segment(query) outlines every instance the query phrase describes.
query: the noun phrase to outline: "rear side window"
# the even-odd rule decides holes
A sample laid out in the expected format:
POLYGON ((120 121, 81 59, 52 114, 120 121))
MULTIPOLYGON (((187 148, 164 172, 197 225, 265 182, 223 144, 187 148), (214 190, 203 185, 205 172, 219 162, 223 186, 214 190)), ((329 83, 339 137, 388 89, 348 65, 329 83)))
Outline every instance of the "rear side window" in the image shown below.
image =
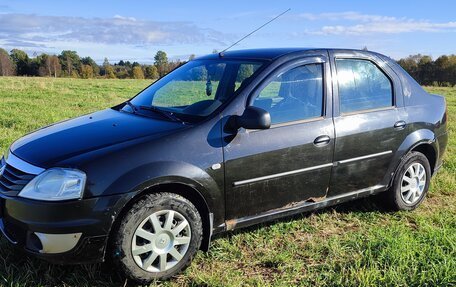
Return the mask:
POLYGON ((336 59, 337 76, 338 82, 340 105, 340 109, 341 113, 350 113, 358 111, 382 108, 390 107, 394 105, 392 84, 389 78, 373 63, 367 60, 355 59, 336 59))

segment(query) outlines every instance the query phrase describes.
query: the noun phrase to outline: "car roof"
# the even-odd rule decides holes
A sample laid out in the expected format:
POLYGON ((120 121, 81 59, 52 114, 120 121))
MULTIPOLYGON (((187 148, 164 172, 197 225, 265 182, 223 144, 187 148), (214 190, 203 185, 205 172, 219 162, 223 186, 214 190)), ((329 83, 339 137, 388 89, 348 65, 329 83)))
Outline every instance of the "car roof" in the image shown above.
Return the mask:
POLYGON ((360 52, 368 54, 377 54, 372 52, 363 50, 349 49, 318 48, 301 48, 298 47, 294 48, 266 48, 252 49, 238 50, 228 51, 221 53, 214 53, 199 57, 196 59, 218 59, 222 55, 223 58, 232 59, 251 59, 272 60, 291 53, 311 51, 325 51, 334 50, 353 51, 360 52))

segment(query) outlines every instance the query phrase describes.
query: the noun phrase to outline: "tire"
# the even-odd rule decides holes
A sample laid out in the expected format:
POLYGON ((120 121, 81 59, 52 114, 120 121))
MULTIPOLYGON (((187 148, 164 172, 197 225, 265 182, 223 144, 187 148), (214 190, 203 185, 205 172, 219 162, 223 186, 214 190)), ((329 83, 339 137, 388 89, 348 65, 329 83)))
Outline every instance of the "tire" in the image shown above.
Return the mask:
POLYGON ((189 266, 191 261, 201 245, 203 231, 201 217, 196 208, 191 202, 179 195, 171 193, 158 193, 146 195, 134 204, 124 217, 114 235, 111 248, 113 262, 126 277, 142 284, 146 284, 156 280, 166 280, 176 275, 189 266), (166 264, 162 264, 165 259, 166 264))
POLYGON ((395 175, 392 186, 384 193, 383 200, 387 208, 397 211, 403 210, 408 211, 413 210, 421 204, 427 194, 430 182, 431 174, 431 168, 428 159, 423 153, 413 151, 407 154, 402 160, 395 175), (418 178, 421 173, 424 177, 418 178))

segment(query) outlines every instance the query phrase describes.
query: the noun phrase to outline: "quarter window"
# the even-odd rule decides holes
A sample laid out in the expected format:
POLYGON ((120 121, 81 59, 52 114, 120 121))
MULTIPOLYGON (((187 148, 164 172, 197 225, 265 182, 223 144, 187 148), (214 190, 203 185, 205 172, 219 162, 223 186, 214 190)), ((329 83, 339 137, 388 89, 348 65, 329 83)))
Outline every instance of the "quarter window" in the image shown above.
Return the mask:
POLYGON ((322 64, 309 64, 291 69, 280 74, 273 79, 259 94, 255 99, 253 105, 266 110, 270 113, 272 124, 308 119, 322 116, 323 108, 323 69, 322 64))
POLYGON ((367 60, 355 59, 336 59, 337 74, 338 82, 340 105, 340 109, 341 113, 349 113, 364 110, 383 108, 389 107, 394 105, 393 98, 392 85, 390 79, 373 63, 367 60))

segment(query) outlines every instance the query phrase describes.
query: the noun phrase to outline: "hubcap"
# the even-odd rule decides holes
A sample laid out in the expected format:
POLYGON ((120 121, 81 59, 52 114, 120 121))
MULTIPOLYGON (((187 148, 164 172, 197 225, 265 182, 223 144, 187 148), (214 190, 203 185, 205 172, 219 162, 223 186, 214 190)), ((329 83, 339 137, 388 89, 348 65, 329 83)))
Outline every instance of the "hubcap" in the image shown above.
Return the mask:
POLYGON ((188 250, 191 239, 191 231, 189 223, 183 215, 176 211, 170 210, 162 210, 154 213, 147 217, 137 228, 134 234, 132 241, 131 249, 134 260, 139 267, 149 272, 162 272, 168 270, 177 264, 184 256, 188 250))
POLYGON ((408 204, 413 204, 417 202, 421 197, 423 193, 426 183, 426 173, 425 169, 423 165, 419 163, 412 163, 409 167, 404 174, 402 178, 401 187, 401 196, 404 202, 408 204))

